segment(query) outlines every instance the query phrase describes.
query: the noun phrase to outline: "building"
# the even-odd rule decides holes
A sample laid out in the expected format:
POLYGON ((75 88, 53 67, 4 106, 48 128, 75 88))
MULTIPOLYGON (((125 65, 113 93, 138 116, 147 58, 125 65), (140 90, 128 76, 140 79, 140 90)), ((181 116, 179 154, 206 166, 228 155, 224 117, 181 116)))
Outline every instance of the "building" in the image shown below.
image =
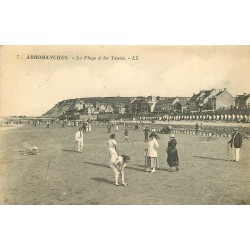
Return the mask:
POLYGON ((212 110, 227 109, 231 108, 234 106, 235 102, 235 100, 233 96, 228 92, 226 88, 225 87, 222 91, 220 88, 219 93, 218 93, 212 97, 210 97, 207 103, 207 107, 208 107, 212 110))
POLYGON ((163 98, 160 98, 157 102, 154 109, 154 113, 169 113, 173 112, 174 108, 174 105, 179 101, 178 98, 179 97, 167 97, 163 98))
POLYGON ((147 99, 148 105, 148 113, 150 113, 154 112, 155 107, 157 103, 160 99, 160 98, 159 96, 155 97, 157 96, 149 96, 145 99, 147 99))
POLYGON ((197 94, 193 94, 189 102, 189 110, 192 111, 213 110, 212 109, 211 102, 207 102, 209 101, 209 98, 211 98, 220 92, 218 91, 220 90, 214 89, 211 90, 202 90, 197 94))
POLYGON ((84 101, 82 100, 78 101, 77 101, 75 105, 75 109, 78 110, 83 110, 84 108, 84 101))
POLYGON ((145 104, 145 99, 147 98, 143 97, 135 97, 137 98, 133 98, 130 102, 129 107, 129 113, 134 114, 142 113, 142 111, 145 113, 147 113, 147 108, 145 104))
POLYGON ((246 108, 250 109, 250 94, 245 93, 242 95, 237 95, 235 99, 235 107, 239 109, 246 109, 246 108))
POLYGON ((178 113, 182 113, 187 112, 189 105, 190 97, 178 97, 178 99, 173 106, 173 111, 178 113))

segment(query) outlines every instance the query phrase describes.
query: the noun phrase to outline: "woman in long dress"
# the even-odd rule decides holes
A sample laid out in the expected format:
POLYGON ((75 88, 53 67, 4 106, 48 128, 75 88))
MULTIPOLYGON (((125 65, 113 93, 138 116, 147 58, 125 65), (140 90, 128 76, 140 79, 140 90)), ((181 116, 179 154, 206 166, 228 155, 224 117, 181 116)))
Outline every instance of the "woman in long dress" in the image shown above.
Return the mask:
POLYGON ((170 168, 169 167, 168 171, 173 172, 178 171, 179 162, 178 153, 176 148, 177 142, 175 138, 174 134, 170 134, 170 141, 168 143, 168 147, 164 150, 166 151, 168 156, 167 157, 167 162, 170 168))
POLYGON ((106 144, 108 145, 110 160, 112 162, 114 162, 118 155, 117 148, 117 143, 115 139, 115 134, 111 134, 109 139, 106 144))

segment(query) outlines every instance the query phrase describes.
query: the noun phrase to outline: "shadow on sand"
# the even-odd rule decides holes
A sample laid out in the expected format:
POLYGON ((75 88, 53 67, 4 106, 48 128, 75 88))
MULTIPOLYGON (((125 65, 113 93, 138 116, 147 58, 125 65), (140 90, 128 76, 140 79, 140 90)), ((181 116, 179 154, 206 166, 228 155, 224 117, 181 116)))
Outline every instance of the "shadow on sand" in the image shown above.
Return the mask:
POLYGON ((127 169, 136 171, 145 172, 145 170, 140 168, 139 170, 139 168, 135 168, 130 166, 128 166, 124 169, 126 170, 127 169))
POLYGON ((224 161, 228 161, 226 159, 216 158, 209 157, 197 156, 193 156, 193 157, 202 159, 215 160, 224 161))
POLYGON ((103 167, 110 168, 108 165, 96 163, 88 162, 83 162, 91 165, 99 166, 103 167))
MULTIPOLYGON (((108 165, 96 163, 88 162, 83 162, 91 165, 99 166, 103 167, 110 168, 108 165)), ((144 172, 144 169, 135 168, 135 167, 128 166, 124 169, 126 170, 127 169, 137 171, 144 172)), ((142 165, 138 165, 136 166, 145 167, 142 165)))
POLYGON ((91 178, 91 180, 97 181, 105 183, 114 185, 114 182, 107 179, 98 177, 93 177, 95 178, 91 178))
MULTIPOLYGON (((134 164, 132 164, 139 167, 143 169, 137 169, 137 171, 140 171, 145 172, 145 169, 148 167, 144 165, 134 164)), ((157 170, 167 171, 167 168, 162 167, 164 168, 156 167, 156 171, 157 170)))
POLYGON ((62 151, 69 152, 80 153, 78 151, 71 149, 62 149, 62 151))

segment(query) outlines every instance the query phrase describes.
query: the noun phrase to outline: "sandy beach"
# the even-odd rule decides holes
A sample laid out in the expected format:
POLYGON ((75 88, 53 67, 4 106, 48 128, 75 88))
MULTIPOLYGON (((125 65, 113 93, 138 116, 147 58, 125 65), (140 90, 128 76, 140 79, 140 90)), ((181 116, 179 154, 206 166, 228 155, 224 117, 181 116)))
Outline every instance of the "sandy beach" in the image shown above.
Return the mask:
POLYGON ((130 156, 131 160, 126 169, 126 177, 127 187, 115 187, 113 173, 108 165, 109 157, 106 142, 109 136, 106 127, 93 127, 92 133, 84 133, 84 153, 76 152, 74 146, 74 137, 77 127, 68 127, 62 128, 58 125, 53 125, 49 128, 38 126, 25 125, 15 129, 11 129, 0 134, 1 145, 0 150, 0 204, 7 204, 250 204, 250 173, 248 152, 250 147, 249 141, 244 139, 240 164, 232 161, 227 161, 227 144, 228 138, 216 137, 208 141, 205 136, 188 135, 182 134, 176 135, 177 145, 180 161, 180 170, 175 173, 166 172, 167 166, 165 149, 168 139, 168 135, 160 135, 158 155, 160 167, 155 174, 149 174, 144 171, 144 151, 146 144, 143 140, 144 136, 142 130, 136 131, 129 127, 129 135, 130 143, 124 143, 124 127, 121 126, 116 136, 119 153, 124 153, 130 156), (38 147, 40 151, 39 155, 24 155, 23 143, 38 147))

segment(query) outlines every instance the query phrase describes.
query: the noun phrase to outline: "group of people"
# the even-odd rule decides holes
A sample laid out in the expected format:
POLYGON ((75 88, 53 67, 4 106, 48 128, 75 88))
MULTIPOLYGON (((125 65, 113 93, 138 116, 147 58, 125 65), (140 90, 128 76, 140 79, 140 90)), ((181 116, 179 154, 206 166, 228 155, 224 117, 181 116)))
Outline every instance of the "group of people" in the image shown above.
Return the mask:
MULTIPOLYGON (((115 185, 119 186, 118 180, 120 175, 121 177, 122 183, 125 187, 127 185, 125 182, 124 169, 129 161, 130 157, 126 155, 119 155, 117 148, 117 143, 115 139, 115 134, 111 134, 109 139, 107 143, 109 151, 110 161, 109 167, 113 170, 115 177, 115 185)), ((158 166, 158 155, 157 150, 159 147, 158 139, 159 139, 158 135, 153 131, 149 136, 150 140, 148 142, 147 147, 145 150, 145 160, 146 172, 155 173, 158 166)), ((177 143, 174 134, 170 134, 170 140, 165 150, 167 153, 167 162, 170 167, 166 171, 173 172, 178 171, 179 161, 177 149, 176 147, 177 143)), ((125 134, 127 130, 125 130, 125 134)))
MULTIPOLYGON (((154 132, 152 132, 149 136, 150 140, 148 142, 148 146, 145 150, 145 165, 148 167, 144 170, 147 172, 154 173, 156 172, 156 168, 158 168, 158 154, 157 150, 159 147, 158 139, 159 139, 158 135, 154 132)), ((167 153, 167 162, 169 166, 170 167, 166 170, 170 172, 174 172, 178 171, 179 161, 178 153, 177 150, 176 145, 177 147, 177 142, 174 134, 170 134, 170 139, 167 146, 165 150, 167 153)))
MULTIPOLYGON (((110 160, 109 167, 113 170, 115 177, 115 185, 119 186, 119 176, 121 176, 122 185, 126 186, 124 171, 125 168, 130 159, 129 155, 119 155, 117 148, 117 143, 115 139, 115 134, 111 134, 107 142, 109 153, 110 160)), ((147 143, 147 147, 145 150, 145 171, 151 173, 155 173, 157 168, 159 167, 158 160, 158 153, 157 151, 160 146, 158 140, 160 139, 158 135, 153 130, 152 132, 147 126, 144 130, 145 140, 147 143)), ((177 142, 174 134, 171 133, 169 136, 170 139, 167 146, 165 150, 167 154, 167 161, 169 168, 167 168, 167 171, 172 172, 177 172, 179 167, 179 160, 177 148, 177 142)), ((238 129, 235 129, 231 139, 227 144, 231 146, 233 154, 233 160, 238 162, 240 157, 240 149, 242 145, 243 138, 238 129)), ((75 135, 75 139, 78 146, 77 148, 78 152, 83 152, 83 145, 84 147, 83 138, 83 133, 85 132, 81 126, 75 135)), ((124 134, 125 142, 128 142, 128 130, 126 127, 124 134)), ((116 128, 116 132, 119 130, 116 128)))

